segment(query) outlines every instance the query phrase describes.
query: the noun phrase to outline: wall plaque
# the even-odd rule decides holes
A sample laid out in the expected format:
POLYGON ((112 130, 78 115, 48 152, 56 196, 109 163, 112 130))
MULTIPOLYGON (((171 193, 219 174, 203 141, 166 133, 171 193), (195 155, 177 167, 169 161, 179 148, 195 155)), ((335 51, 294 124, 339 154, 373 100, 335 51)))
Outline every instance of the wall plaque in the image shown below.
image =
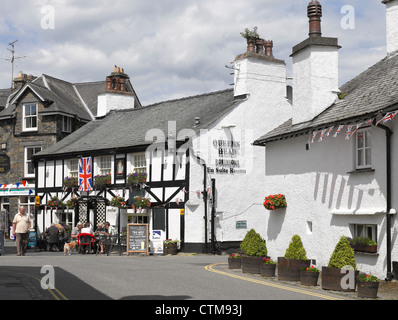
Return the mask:
POLYGON ((4 174, 9 172, 10 170, 10 159, 7 155, 3 154, 0 154, 0 174, 4 174))

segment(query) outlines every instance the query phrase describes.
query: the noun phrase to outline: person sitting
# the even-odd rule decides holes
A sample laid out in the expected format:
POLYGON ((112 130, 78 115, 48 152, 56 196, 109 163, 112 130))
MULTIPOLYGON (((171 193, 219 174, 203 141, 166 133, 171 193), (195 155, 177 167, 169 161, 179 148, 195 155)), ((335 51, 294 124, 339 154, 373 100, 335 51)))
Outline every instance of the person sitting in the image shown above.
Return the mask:
POLYGON ((82 222, 78 222, 75 229, 74 227, 71 234, 72 241, 76 241, 78 237, 79 234, 82 233, 81 231, 83 227, 83 223, 82 222))
POLYGON ((93 232, 91 228, 91 226, 89 222, 87 222, 83 225, 85 226, 81 229, 81 233, 92 234, 93 234, 93 232))
POLYGON ((96 236, 98 240, 97 242, 97 246, 98 244, 100 248, 100 252, 98 253, 103 254, 104 252, 104 243, 103 239, 108 235, 109 235, 105 230, 102 225, 103 224, 99 223, 95 232, 95 236, 96 236))
POLYGON ((56 227, 54 223, 52 223, 50 227, 45 232, 47 237, 48 237, 47 241, 48 245, 48 250, 50 251, 54 251, 53 249, 54 245, 57 249, 58 252, 59 250, 59 231, 57 227, 56 227))

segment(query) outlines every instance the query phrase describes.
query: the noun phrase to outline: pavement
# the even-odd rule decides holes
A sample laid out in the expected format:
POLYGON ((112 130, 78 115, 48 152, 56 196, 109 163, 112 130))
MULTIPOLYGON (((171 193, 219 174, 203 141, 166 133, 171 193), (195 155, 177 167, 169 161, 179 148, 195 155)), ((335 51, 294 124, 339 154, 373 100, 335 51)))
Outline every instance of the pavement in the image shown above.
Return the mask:
MULTIPOLYGON (((26 300, 48 300, 48 297, 44 296, 38 288, 38 284, 33 282, 39 281, 39 280, 20 273, 7 271, 0 267, 0 301, 7 300, 15 300, 19 301, 26 300)), ((379 287, 377 300, 398 300, 398 280, 393 280, 389 282, 381 281, 379 287)), ((11 255, 16 255, 15 241, 6 240, 5 245, 4 256, 11 255)), ((349 299, 366 300, 370 299, 358 298, 356 292, 350 293, 330 291, 330 292, 344 296, 349 299)), ((297 287, 304 287, 313 290, 324 291, 320 285, 313 287, 307 287, 295 282, 284 282, 282 283, 297 287)), ((28 249, 27 254, 19 259, 29 259, 29 256, 34 256, 38 253, 33 249, 28 249)), ((47 252, 48 255, 58 255, 61 253, 53 252, 47 252)), ((278 281, 276 277, 271 280, 278 281)), ((0 258, 0 266, 1 264, 1 256, 0 258)), ((184 252, 179 254, 184 255, 184 252)), ((240 275, 245 277, 245 274, 240 275)))

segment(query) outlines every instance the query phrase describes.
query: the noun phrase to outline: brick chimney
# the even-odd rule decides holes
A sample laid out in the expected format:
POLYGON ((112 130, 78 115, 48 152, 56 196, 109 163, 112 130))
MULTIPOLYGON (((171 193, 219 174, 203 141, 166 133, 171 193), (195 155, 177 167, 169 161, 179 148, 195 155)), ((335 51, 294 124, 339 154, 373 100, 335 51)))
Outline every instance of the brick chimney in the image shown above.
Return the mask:
POLYGON ((28 82, 30 82, 34 80, 35 78, 34 76, 25 74, 23 72, 19 72, 16 78, 14 78, 14 86, 13 90, 14 92, 19 90, 21 88, 28 82))
POLYGON ((386 6, 386 44, 387 54, 391 53, 398 50, 398 0, 384 0, 382 1, 386 6))
POLYGON ((98 96, 97 117, 103 117, 112 110, 131 109, 135 107, 135 96, 133 92, 128 92, 126 83, 127 84, 129 80, 129 76, 124 73, 124 69, 119 67, 115 66, 114 71, 111 75, 106 78, 106 85, 105 92, 99 94, 98 96))
POLYGON ((319 1, 311 1, 308 6, 307 15, 309 19, 309 37, 305 40, 294 47, 291 56, 293 60, 293 124, 304 122, 311 120, 320 113, 333 104, 337 96, 338 90, 338 51, 340 47, 337 38, 322 37, 321 29, 322 7, 319 1))

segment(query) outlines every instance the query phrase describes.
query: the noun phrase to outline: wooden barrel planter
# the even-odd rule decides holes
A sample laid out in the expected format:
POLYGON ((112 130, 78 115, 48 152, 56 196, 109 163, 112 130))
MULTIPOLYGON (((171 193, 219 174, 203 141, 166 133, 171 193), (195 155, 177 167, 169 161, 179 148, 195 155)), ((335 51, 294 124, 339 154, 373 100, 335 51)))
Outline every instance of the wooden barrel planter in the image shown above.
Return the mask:
POLYGON ((276 272, 276 264, 269 264, 261 263, 261 273, 260 273, 262 277, 274 277, 276 272))
POLYGON ((164 255, 170 254, 173 255, 177 255, 178 253, 178 243, 176 242, 172 242, 174 243, 169 243, 166 245, 164 245, 164 255))
POLYGON ((229 269, 241 269, 242 263, 242 258, 235 258, 229 257, 228 259, 228 263, 229 269))
POLYGON ((323 267, 322 268, 321 280, 322 284, 322 289, 326 290, 330 290, 348 292, 355 292, 356 289, 357 279, 359 271, 355 271, 355 276, 348 278, 355 283, 347 284, 348 288, 342 287, 342 283, 345 281, 346 283, 348 279, 342 279, 347 277, 348 272, 352 272, 352 270, 344 270, 335 268, 323 267))
POLYGON ((367 282, 359 281, 358 284, 358 291, 357 293, 358 297, 367 298, 371 298, 376 299, 377 297, 378 290, 379 286, 379 282, 367 282))
POLYGON ((261 266, 263 257, 249 256, 242 256, 242 272, 244 273, 261 274, 261 266))
POLYGON ((302 285, 309 286, 317 286, 318 282, 319 274, 319 272, 303 271, 301 271, 300 276, 300 282, 302 285))
POLYGON ((278 276, 278 280, 289 281, 300 281, 300 273, 301 275, 300 267, 304 266, 309 267, 310 265, 310 260, 292 259, 287 259, 283 257, 278 257, 278 270, 277 272, 278 276))

